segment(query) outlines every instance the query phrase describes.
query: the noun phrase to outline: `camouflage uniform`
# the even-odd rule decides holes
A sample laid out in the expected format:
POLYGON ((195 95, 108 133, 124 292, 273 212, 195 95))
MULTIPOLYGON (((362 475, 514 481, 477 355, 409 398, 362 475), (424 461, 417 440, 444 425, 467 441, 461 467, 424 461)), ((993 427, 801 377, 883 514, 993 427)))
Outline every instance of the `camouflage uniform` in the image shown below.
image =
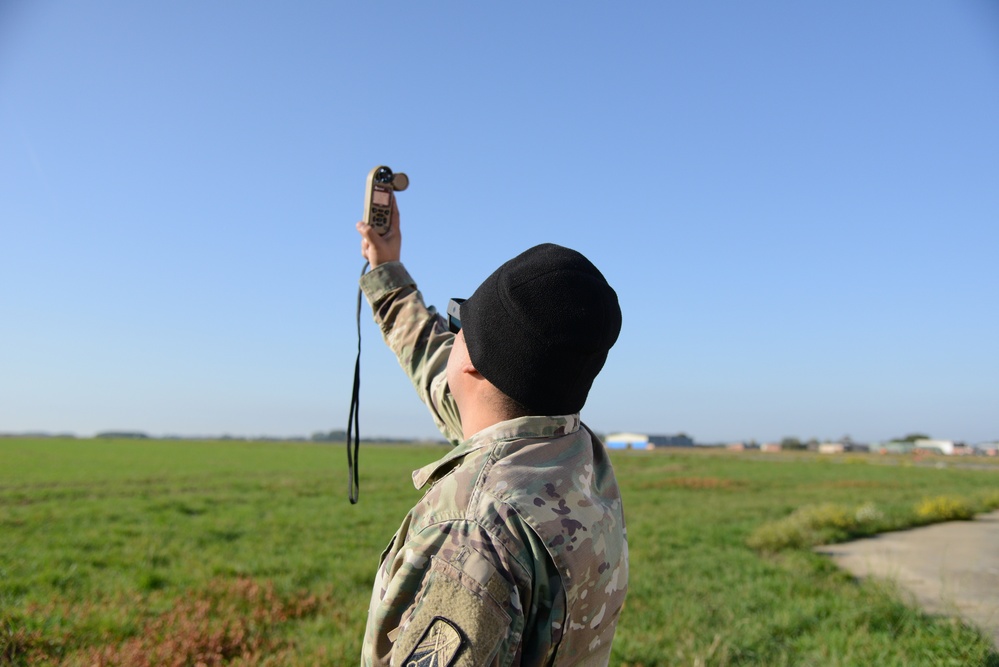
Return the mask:
POLYGON ((440 430, 456 447, 440 460, 412 473, 416 488, 430 487, 421 501, 411 510, 384 553, 373 589, 362 654, 362 665, 606 665, 627 586, 628 570, 624 517, 617 483, 603 444, 579 421, 579 415, 521 417, 496 424, 463 441, 458 412, 447 386, 445 371, 454 336, 434 308, 427 307, 404 266, 392 261, 363 276, 361 284, 385 338, 431 412, 440 430))

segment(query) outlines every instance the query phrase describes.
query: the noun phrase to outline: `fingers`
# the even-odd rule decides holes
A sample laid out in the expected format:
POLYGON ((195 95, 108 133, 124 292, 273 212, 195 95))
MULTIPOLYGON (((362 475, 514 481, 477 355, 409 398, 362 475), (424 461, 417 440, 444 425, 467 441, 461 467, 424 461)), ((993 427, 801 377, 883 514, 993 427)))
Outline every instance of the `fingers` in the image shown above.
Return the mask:
POLYGON ((362 221, 357 223, 356 227, 361 236, 361 252, 372 269, 384 263, 392 261, 399 261, 400 257, 401 238, 397 230, 391 229, 384 235, 378 234, 376 230, 362 221))
POLYGON ((378 237, 377 233, 373 229, 373 228, 362 221, 358 221, 356 227, 361 236, 361 255, 370 263, 372 259, 373 251, 373 246, 372 237, 378 237))
POLYGON ((386 234, 382 235, 377 232, 374 227, 363 222, 359 221, 356 226, 362 238, 362 244, 365 246, 372 246, 376 248, 382 248, 393 235, 393 230, 390 229, 386 234))
POLYGON ((356 228, 361 236, 361 249, 362 255, 373 269, 383 263, 400 260, 401 250, 400 216, 398 209, 395 205, 394 192, 392 198, 392 210, 389 229, 384 235, 379 234, 374 228, 363 221, 357 222, 356 228))
POLYGON ((372 247, 369 241, 362 239, 362 253, 367 257, 371 253, 372 247))
POLYGON ((356 224, 356 228, 360 234, 362 238, 362 243, 369 243, 370 234, 372 233, 372 227, 363 221, 358 221, 356 224))

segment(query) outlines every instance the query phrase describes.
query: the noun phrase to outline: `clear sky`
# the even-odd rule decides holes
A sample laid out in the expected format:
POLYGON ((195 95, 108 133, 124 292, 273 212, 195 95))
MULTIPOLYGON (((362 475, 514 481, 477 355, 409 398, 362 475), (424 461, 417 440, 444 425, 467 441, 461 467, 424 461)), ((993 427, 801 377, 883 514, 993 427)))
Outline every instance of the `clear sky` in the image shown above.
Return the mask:
MULTIPOLYGON (((818 437, 876 441, 915 432, 972 443, 999 438, 999 6, 991 0, 788 1, 467 3, 3 1, 0 10, 0 432, 140 430, 153 434, 301 435, 346 428, 356 348, 356 285, 363 263, 354 224, 361 214, 366 173, 380 163, 408 173, 412 186, 400 196, 404 260, 430 304, 469 294, 496 266, 533 244, 555 241, 586 253, 618 291, 624 315, 623 331, 582 415, 595 430, 690 434, 700 442, 818 437)), ((362 320, 361 436, 435 437, 433 424, 381 339, 365 303, 362 320)))

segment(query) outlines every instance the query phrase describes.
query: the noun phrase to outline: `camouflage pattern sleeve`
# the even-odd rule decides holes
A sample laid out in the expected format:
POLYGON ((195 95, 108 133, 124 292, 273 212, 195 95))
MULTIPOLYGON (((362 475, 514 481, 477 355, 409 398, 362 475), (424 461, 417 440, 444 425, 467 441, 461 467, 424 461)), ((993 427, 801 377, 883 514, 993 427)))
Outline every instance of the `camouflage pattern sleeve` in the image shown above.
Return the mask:
POLYGON ((494 536, 475 521, 455 519, 426 526, 418 530, 407 519, 393 540, 376 578, 366 632, 363 665, 429 664, 474 665, 509 665, 519 654, 521 637, 525 630, 525 610, 530 600, 530 574, 497 543, 494 536), (436 662, 419 662, 431 649, 437 651, 436 662))
POLYGON ((413 384, 420 398, 428 407, 439 430, 454 446, 463 438, 458 411, 447 385, 445 372, 454 337, 435 308, 426 306, 422 296, 405 267, 400 262, 388 262, 377 267, 360 278, 360 286, 373 310, 374 318, 381 330, 384 338, 413 384))

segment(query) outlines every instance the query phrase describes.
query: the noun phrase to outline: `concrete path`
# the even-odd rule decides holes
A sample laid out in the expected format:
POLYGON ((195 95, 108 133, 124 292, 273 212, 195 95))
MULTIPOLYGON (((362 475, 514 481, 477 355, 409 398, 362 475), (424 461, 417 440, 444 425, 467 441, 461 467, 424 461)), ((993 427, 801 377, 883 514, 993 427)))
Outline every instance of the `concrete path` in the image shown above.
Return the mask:
POLYGON ((903 531, 888 533, 848 543, 816 547, 816 551, 830 556, 836 564, 858 577, 874 576, 893 580, 913 595, 918 603, 930 613, 960 616, 979 627, 999 645, 999 510, 970 521, 955 521, 903 531))

